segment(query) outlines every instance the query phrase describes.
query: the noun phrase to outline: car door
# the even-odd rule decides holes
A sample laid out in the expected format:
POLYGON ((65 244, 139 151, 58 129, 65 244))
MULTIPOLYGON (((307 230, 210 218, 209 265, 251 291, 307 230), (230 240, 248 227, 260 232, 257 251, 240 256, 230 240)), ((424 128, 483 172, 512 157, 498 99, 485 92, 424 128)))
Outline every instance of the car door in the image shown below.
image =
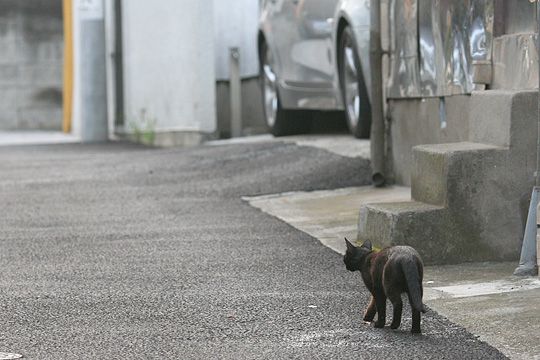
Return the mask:
POLYGON ((338 0, 267 0, 271 13, 271 29, 274 54, 279 63, 278 73, 283 85, 303 88, 332 83, 333 70, 331 53, 333 16, 338 0))
POLYGON ((332 55, 332 34, 334 15, 338 0, 292 0, 295 7, 294 12, 297 35, 296 40, 290 50, 289 56, 295 70, 291 80, 301 86, 314 87, 331 87, 332 82, 334 75, 334 69, 332 55))

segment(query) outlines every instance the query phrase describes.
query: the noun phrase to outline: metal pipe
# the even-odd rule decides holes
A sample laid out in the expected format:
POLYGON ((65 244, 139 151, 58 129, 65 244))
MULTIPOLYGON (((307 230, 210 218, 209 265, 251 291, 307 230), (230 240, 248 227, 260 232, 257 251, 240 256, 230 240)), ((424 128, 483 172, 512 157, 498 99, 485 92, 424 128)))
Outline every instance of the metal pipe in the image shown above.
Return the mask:
POLYGON ((383 84, 382 73, 382 57, 381 32, 381 11, 380 0, 371 0, 370 17, 371 22, 370 29, 370 64, 372 76, 371 87, 371 113, 372 117, 371 124, 371 151, 372 181, 375 186, 380 187, 384 185, 386 181, 385 170, 385 126, 383 104, 383 93, 382 88, 383 84))
MULTIPOLYGON (((535 183, 536 187, 540 187, 540 97, 539 95, 538 104, 538 108, 539 114, 537 130, 537 163, 535 175, 536 179, 535 183)), ((537 39, 538 59, 540 59, 540 5, 537 1, 536 7, 537 5, 537 39)), ((540 75, 540 61, 538 62, 539 70, 540 75)), ((540 78, 539 80, 539 91, 540 89, 540 78)))
MULTIPOLYGON (((535 174, 535 185, 532 192, 527 220, 522 246, 519 264, 515 270, 513 275, 524 276, 534 276, 538 275, 537 251, 538 219, 538 210, 540 187, 540 95, 538 101, 538 107, 537 138, 537 147, 536 151, 537 155, 537 164, 535 174)), ((540 34, 540 7, 537 2, 537 32, 540 34)), ((538 44, 537 49, 539 49, 539 57, 540 55, 540 44, 538 44)), ((540 35, 536 41, 540 41, 540 35)), ((540 70, 540 61, 539 63, 539 72, 540 70)))
POLYGON ((513 275, 522 276, 534 276, 538 275, 537 256, 537 216, 540 187, 535 186, 532 193, 526 226, 524 235, 519 264, 515 270, 513 275))
POLYGON ((115 127, 125 126, 125 117, 124 110, 125 112, 124 87, 123 53, 122 12, 122 0, 115 0, 114 5, 114 72, 115 80, 114 84, 115 98, 115 127))
POLYGON ((240 53, 239 48, 233 47, 229 49, 230 55, 229 57, 230 75, 229 90, 230 94, 231 137, 238 137, 242 136, 242 113, 241 90, 240 61, 240 53))

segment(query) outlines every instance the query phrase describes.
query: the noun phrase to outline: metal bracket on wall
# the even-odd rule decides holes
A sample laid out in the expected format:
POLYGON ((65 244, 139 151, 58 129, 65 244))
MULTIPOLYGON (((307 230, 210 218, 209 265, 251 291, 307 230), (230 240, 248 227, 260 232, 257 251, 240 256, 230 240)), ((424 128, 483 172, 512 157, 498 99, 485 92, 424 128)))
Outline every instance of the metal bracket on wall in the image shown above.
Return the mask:
POLYGON ((439 110, 440 126, 443 130, 447 128, 447 124, 446 107, 445 99, 444 97, 440 97, 439 110))

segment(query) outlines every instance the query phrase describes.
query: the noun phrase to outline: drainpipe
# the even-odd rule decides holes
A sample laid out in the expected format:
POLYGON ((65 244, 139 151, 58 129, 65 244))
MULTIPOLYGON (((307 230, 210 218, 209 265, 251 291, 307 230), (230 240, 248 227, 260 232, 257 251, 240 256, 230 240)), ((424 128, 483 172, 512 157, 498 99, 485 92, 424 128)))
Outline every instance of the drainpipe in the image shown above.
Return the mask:
POLYGON ((122 0, 114 0, 114 52, 113 56, 114 66, 114 81, 115 103, 115 116, 114 120, 115 130, 128 124, 125 123, 124 104, 125 104, 124 97, 124 80, 123 59, 123 55, 122 10, 122 0))
POLYGON ((383 105, 383 93, 382 88, 383 84, 382 73, 382 56, 381 33, 381 11, 380 0, 371 0, 370 17, 370 68, 372 76, 371 85, 371 113, 372 117, 371 126, 371 150, 372 182, 377 187, 384 186, 386 181, 385 170, 385 127, 383 105))
MULTIPOLYGON (((523 276, 534 276, 538 275, 537 253, 538 215, 538 207, 540 196, 540 95, 538 101, 539 116, 537 126, 537 163, 535 175, 535 185, 532 191, 527 221, 522 246, 519 266, 514 270, 514 275, 523 276)), ((537 25, 537 32, 540 33, 540 6, 537 2, 537 21, 539 21, 537 25)), ((536 47, 539 49, 539 57, 540 55, 540 45, 536 47)), ((537 40, 540 41, 540 35, 537 40)), ((539 72, 540 70, 540 61, 539 63, 539 72)))

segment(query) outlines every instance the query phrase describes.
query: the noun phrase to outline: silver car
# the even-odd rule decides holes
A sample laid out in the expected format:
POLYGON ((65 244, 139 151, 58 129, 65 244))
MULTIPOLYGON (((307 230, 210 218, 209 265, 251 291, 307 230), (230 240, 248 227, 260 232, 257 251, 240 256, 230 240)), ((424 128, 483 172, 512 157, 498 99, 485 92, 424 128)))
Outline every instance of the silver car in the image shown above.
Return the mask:
POLYGON ((370 19, 369 0, 263 0, 258 41, 260 61, 260 72, 265 116, 270 132, 276 136, 280 136, 304 132, 310 128, 310 110, 344 110, 351 133, 358 138, 369 138, 371 117, 369 92, 371 79, 369 68, 369 23, 370 19))

